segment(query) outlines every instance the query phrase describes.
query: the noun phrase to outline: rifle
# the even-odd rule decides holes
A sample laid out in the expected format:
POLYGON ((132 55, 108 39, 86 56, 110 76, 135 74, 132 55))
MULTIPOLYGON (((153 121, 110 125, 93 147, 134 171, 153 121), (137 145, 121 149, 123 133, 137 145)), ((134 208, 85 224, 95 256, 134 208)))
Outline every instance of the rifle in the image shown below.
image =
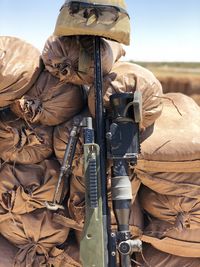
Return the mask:
MULTIPOLYGON (((83 267, 117 267, 117 256, 119 253, 120 261, 120 267, 131 267, 131 256, 133 252, 141 251, 141 241, 137 239, 132 241, 129 229, 129 219, 132 195, 131 188, 131 183, 129 179, 129 164, 135 165, 137 162, 137 156, 139 152, 139 122, 141 118, 141 101, 138 91, 134 94, 118 94, 114 95, 110 98, 110 102, 113 112, 108 114, 107 125, 108 125, 106 134, 105 111, 103 107, 102 86, 101 54, 100 43, 100 35, 96 32, 93 37, 95 80, 95 91, 96 95, 95 106, 96 112, 95 123, 95 139, 94 132, 90 118, 84 119, 82 125, 84 128, 84 148, 85 182, 86 187, 85 202, 86 204, 84 230, 80 246, 80 256, 83 267), (111 232, 107 195, 106 160, 108 156, 113 161, 111 185, 111 189, 113 208, 118 226, 117 232, 111 232)), ((68 163, 66 168, 69 151, 76 151, 67 147, 61 170, 62 172, 59 178, 58 187, 67 170, 71 169, 68 163)), ((73 14, 78 13, 80 8, 86 8, 81 4, 85 1, 68 1, 72 11, 73 3, 77 5, 73 14)), ((59 208, 59 202, 57 196, 54 196, 54 202, 49 206, 53 209, 54 207, 59 208)), ((86 1, 90 7, 95 9, 99 6, 92 1, 86 1)), ((102 8, 109 5, 99 5, 102 8)), ((58 33, 59 31, 59 22, 58 24, 58 33)), ((75 145, 71 144, 72 148, 75 145)), ((56 192, 59 192, 57 187, 56 192)))

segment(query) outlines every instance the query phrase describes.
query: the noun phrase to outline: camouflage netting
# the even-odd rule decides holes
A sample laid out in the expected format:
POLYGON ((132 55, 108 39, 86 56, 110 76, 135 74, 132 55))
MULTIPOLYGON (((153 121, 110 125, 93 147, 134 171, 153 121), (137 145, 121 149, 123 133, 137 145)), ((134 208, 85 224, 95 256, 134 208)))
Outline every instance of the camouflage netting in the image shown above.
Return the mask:
POLYGON ((39 124, 33 125, 28 124, 23 120, 20 119, 13 114, 9 111, 3 111, 0 115, 0 158, 7 162, 21 163, 26 164, 38 163, 47 158, 52 154, 53 150, 52 140, 53 128, 48 126, 40 125, 39 124))
MULTIPOLYGON (((65 37, 63 36, 60 37, 50 36, 45 45, 44 49, 42 53, 42 58, 44 62, 46 69, 53 75, 57 77, 60 81, 64 81, 70 83, 84 85, 92 84, 94 80, 94 62, 92 57, 92 53, 89 48, 93 45, 90 39, 84 39, 83 43, 89 42, 85 49, 89 49, 85 57, 84 56, 81 60, 80 56, 84 49, 80 44, 80 39, 76 36, 65 37)), ((108 42, 101 38, 102 67, 103 75, 106 75, 111 69, 115 61, 119 59, 125 53, 121 45, 114 42, 112 47, 112 42, 110 41, 108 42)))
POLYGON ((82 87, 71 84, 67 84, 64 82, 60 81, 49 73, 48 71, 43 71, 40 75, 38 79, 32 87, 22 98, 15 101, 11 106, 11 108, 18 116, 31 123, 40 123, 44 125, 51 125, 49 126, 57 125, 71 118, 79 112, 82 108, 84 104, 84 96, 82 87))
POLYGON ((12 103, 16 99, 20 97, 27 92, 36 80, 41 70, 40 52, 33 46, 18 38, 14 37, 4 36, 0 36, 0 107, 6 106, 12 103))
MULTIPOLYGON (((114 64, 112 69, 108 75, 104 77, 103 82, 103 99, 105 107, 109 110, 110 106, 109 101, 110 96, 116 93, 134 93, 136 90, 141 92, 142 96, 142 116, 141 128, 145 128, 153 124, 160 115, 162 110, 162 88, 159 82, 151 72, 145 69, 138 65, 130 63, 122 62, 118 62, 114 64)), ((91 87, 88 98, 89 109, 94 118, 95 115, 95 94, 94 87, 91 87)))

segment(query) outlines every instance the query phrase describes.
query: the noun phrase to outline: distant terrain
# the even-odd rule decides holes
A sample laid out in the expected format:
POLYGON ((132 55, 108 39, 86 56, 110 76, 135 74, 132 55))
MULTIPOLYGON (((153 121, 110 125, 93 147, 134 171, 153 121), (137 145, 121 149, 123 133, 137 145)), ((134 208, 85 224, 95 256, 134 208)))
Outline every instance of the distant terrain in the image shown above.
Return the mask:
POLYGON ((165 93, 170 92, 180 92, 186 94, 190 96, 200 105, 200 63, 196 63, 190 62, 187 63, 181 62, 133 62, 135 63, 145 67, 153 72, 155 76, 159 79, 163 87, 163 90, 165 93))

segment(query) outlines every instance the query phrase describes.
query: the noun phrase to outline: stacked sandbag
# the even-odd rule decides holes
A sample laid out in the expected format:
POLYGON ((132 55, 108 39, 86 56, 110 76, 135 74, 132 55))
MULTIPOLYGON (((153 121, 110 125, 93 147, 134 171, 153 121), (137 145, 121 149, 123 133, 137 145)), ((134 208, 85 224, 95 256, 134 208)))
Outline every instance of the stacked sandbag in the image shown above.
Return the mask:
POLYGON ((8 218, 12 218, 13 214, 21 214, 28 213, 36 209, 40 209, 46 207, 45 201, 53 202, 53 197, 58 178, 60 168, 59 163, 54 160, 44 160, 43 162, 36 164, 14 164, 16 165, 5 163, 3 164, 0 170, 0 222, 8 218))
MULTIPOLYGON (((156 119, 160 116, 162 109, 162 88, 159 82, 151 72, 144 68, 138 65, 130 63, 122 62, 116 62, 113 67, 109 74, 104 77, 103 82, 103 99, 105 107, 109 110, 110 106, 109 100, 110 96, 116 93, 133 93, 137 91, 141 92, 142 98, 142 117, 141 128, 145 128, 153 124, 156 119)), ((91 114, 95 117, 95 92, 94 87, 91 87, 88 98, 88 104, 91 114)))
MULTIPOLYGON (((10 261, 5 262, 0 257, 0 262, 5 263, 5 266, 24 267, 53 266, 51 267, 64 266, 81 266, 71 252, 72 247, 67 240, 70 228, 80 229, 80 225, 70 216, 66 206, 63 211, 48 211, 47 206, 53 201, 60 171, 60 163, 55 157, 53 149, 53 126, 58 125, 74 117, 85 106, 85 96, 83 86, 67 83, 55 77, 45 69, 41 69, 40 54, 29 46, 25 46, 21 41, 15 42, 15 38, 8 38, 6 38, 8 52, 0 46, 0 79, 0 88, 2 92, 0 107, 5 107, 0 113, 0 157, 1 161, 0 176, 0 233, 9 241, 5 245, 10 255, 10 261), (12 47, 11 43, 10 39, 14 40, 12 47), (13 253, 10 253, 10 246, 13 253), (17 45, 21 45, 20 50, 17 45)), ((59 189, 59 197, 67 195, 68 189, 67 182, 63 191, 63 181, 59 189)))
POLYGON ((200 266, 200 259, 198 258, 191 258, 181 257, 166 253, 160 251, 148 244, 143 244, 143 253, 141 254, 136 253, 136 259, 134 267, 184 267, 195 267, 200 266))
POLYGON ((0 39, 0 107, 4 107, 9 105, 16 99, 20 97, 30 89, 33 84, 36 80, 41 70, 41 66, 40 53, 37 49, 30 44, 18 38, 14 37, 5 36, 1 36, 0 39))
POLYGON ((53 133, 53 128, 51 127, 37 124, 33 125, 28 124, 27 122, 17 117, 11 112, 8 110, 1 112, 0 117, 0 158, 6 162, 10 162, 26 164, 31 164, 38 163, 47 158, 53 153, 52 137, 53 133))
POLYGON ((53 76, 45 69, 40 75, 38 79, 32 87, 22 98, 18 99, 11 105, 11 109, 21 118, 31 123, 39 123, 45 125, 53 126, 62 123, 71 118, 75 115, 83 108, 84 102, 83 87, 64 82, 53 76))
MULTIPOLYGON (((62 37, 51 36, 47 41, 44 47, 42 54, 42 58, 46 68, 49 72, 60 80, 69 83, 80 85, 89 85, 93 83, 94 79, 94 73, 93 46, 93 40, 91 37, 82 39, 81 37, 77 36, 60 36, 62 37)), ((111 69, 115 61, 125 54, 125 53, 121 45, 115 42, 110 41, 108 42, 101 38, 101 53, 102 67, 103 75, 106 75, 111 69)))
POLYGON ((45 160, 43 163, 29 165, 19 164, 14 165, 4 163, 0 172, 0 231, 3 236, 19 249, 17 254, 15 256, 15 264, 12 266, 36 266, 34 267, 46 265, 49 259, 49 256, 53 260, 65 251, 56 247, 66 242, 70 228, 70 223, 73 224, 73 222, 67 220, 65 213, 57 214, 47 210, 46 207, 46 202, 52 202, 54 196, 55 188, 57 184, 60 167, 58 162, 54 160, 45 160), (65 224, 62 223, 63 220, 65 224))
POLYGON ((46 210, 39 209, 32 212, 21 215, 16 215, 12 218, 7 219, 0 223, 0 230, 2 235, 19 249, 15 257, 15 261, 13 266, 20 267, 24 267, 31 266, 35 267, 42 266, 47 266, 50 254, 54 255, 57 253, 61 253, 63 252, 55 247, 58 246, 65 242, 69 233, 69 229, 54 221, 54 213, 50 211, 46 210))
MULTIPOLYGON (((135 170, 137 177, 142 184, 139 194, 139 201, 145 213, 145 217, 142 239, 144 242, 149 243, 155 248, 166 253, 182 257, 195 258, 199 258, 200 238, 199 239, 200 227, 200 215, 199 211, 200 205, 200 185, 199 180, 200 176, 200 140, 199 136, 200 128, 200 107, 189 97, 179 93, 169 93, 164 96, 163 110, 161 115, 155 123, 142 134, 141 155, 135 170)), ((182 266, 183 259, 180 257, 180 263, 176 266, 182 266)))
POLYGON ((13 245, 7 240, 2 236, 0 236, 0 267, 13 267, 14 262, 15 260, 15 256, 17 253, 19 249, 17 248, 13 245))

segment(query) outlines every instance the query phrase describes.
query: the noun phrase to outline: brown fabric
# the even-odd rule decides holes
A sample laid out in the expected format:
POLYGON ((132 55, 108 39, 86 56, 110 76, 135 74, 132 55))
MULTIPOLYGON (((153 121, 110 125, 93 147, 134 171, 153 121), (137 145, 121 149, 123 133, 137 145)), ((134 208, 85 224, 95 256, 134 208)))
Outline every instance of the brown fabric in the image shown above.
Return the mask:
MULTIPOLYGON (((79 37, 73 36, 68 37, 64 36, 59 37, 51 36, 47 41, 44 47, 42 54, 42 58, 44 62, 46 69, 51 73, 62 81, 83 85, 86 84, 92 84, 94 80, 94 63, 90 54, 88 60, 84 60, 84 64, 87 71, 83 71, 79 69, 80 59, 79 55, 81 46, 80 47, 79 37)), ((119 44, 119 46, 114 45, 114 52, 112 52, 111 41, 109 43, 102 39, 101 41, 102 65, 103 75, 107 74, 111 69, 114 62, 124 54, 124 51, 119 44)))
POLYGON ((154 219, 149 217, 149 222, 148 226, 144 229, 144 233, 142 237, 142 241, 149 243, 156 248, 164 252, 183 257, 191 257, 200 258, 200 229, 190 229, 184 228, 180 229, 173 225, 168 222, 163 221, 154 219))
POLYGON ((54 160, 46 160, 39 164, 29 165, 18 165, 4 164, 0 171, 0 200, 1 212, 0 221, 13 216, 11 214, 22 214, 33 211, 34 209, 43 208, 45 207, 45 201, 53 201, 54 192, 56 186, 60 168, 59 164, 54 160))
POLYGON ((159 161, 172 162, 191 161, 200 160, 200 138, 199 134, 200 130, 200 107, 195 103, 193 99, 185 95, 178 93, 170 93, 163 96, 167 99, 163 99, 163 110, 161 115, 155 123, 153 127, 151 127, 144 132, 142 137, 144 140, 141 145, 141 159, 144 159, 148 161, 159 161))
MULTIPOLYGON (((116 62, 111 71, 104 79, 103 98, 105 107, 109 109, 109 98, 112 94, 116 93, 131 92, 133 93, 137 90, 141 92, 142 96, 142 110, 143 116, 142 120, 141 127, 147 127, 153 124, 156 119, 160 116, 162 109, 162 99, 161 101, 162 93, 162 88, 159 82, 151 72, 144 68, 138 65, 130 63, 122 62, 116 62)), ((95 94, 93 86, 90 90, 88 98, 88 103, 91 114, 95 117, 95 94)))
POLYGON ((198 172, 199 173, 200 160, 191 161, 191 160, 179 162, 171 161, 152 161, 143 159, 139 159, 137 163, 136 170, 144 170, 147 172, 155 172, 153 171, 160 172, 166 172, 170 173, 174 172, 179 173, 194 173, 198 172))
POLYGON ((24 121, 18 118, 9 112, 5 112, 1 113, 0 118, 0 156, 4 161, 9 162, 28 164, 36 163, 40 162, 50 156, 53 153, 52 135, 53 128, 51 127, 39 125, 32 125, 28 124, 24 121))
POLYGON ((200 266, 200 258, 194 258, 180 257, 176 256, 166 253, 160 251, 148 244, 143 244, 143 255, 137 253, 136 256, 136 260, 139 264, 135 264, 134 267, 196 267, 200 266))
POLYGON ((43 71, 36 82, 28 92, 22 98, 17 100, 12 104, 11 108, 19 117, 23 118, 31 123, 40 123, 46 125, 57 125, 69 119, 79 112, 82 108, 84 104, 83 89, 79 86, 68 84, 61 82, 47 71, 43 71))
POLYGON ((72 176, 70 182, 70 195, 68 201, 68 207, 70 216, 77 222, 81 224, 85 223, 84 222, 85 210, 85 181, 84 176, 80 177, 78 176, 72 176))
POLYGON ((200 229, 200 200, 191 198, 176 196, 172 196, 162 195, 155 192, 144 186, 140 189, 139 196, 139 200, 142 207, 147 212, 152 216, 160 220, 169 222, 174 225, 177 229, 181 229, 185 228, 190 229, 200 229))
POLYGON ((13 267, 15 257, 16 253, 17 255, 18 249, 5 239, 4 237, 0 236, 0 267, 13 267))
POLYGON ((159 193, 161 194, 177 196, 182 196, 190 198, 195 198, 200 199, 200 185, 199 180, 200 182, 200 176, 199 172, 191 173, 193 172, 183 173, 179 172, 181 173, 174 172, 170 173, 164 172, 148 172, 144 171, 136 170, 137 176, 141 183, 150 188, 154 191, 159 193))
POLYGON ((20 97, 27 91, 28 91, 37 78, 41 70, 40 53, 36 48, 22 40, 18 38, 14 37, 4 36, 0 36, 0 107, 6 106, 12 103, 16 99, 20 97))
POLYGON ((53 267, 81 267, 79 256, 79 246, 75 240, 73 235, 71 238, 70 235, 65 246, 64 250, 61 254, 57 255, 53 255, 53 257, 50 257, 48 261, 48 264, 53 267))
POLYGON ((47 266, 47 262, 49 257, 49 254, 54 247, 59 245, 66 241, 68 235, 69 229, 58 224, 53 221, 53 214, 49 211, 43 209, 41 210, 36 210, 33 212, 21 215, 15 215, 13 219, 9 219, 5 221, 0 223, 0 228, 2 235, 19 248, 19 250, 15 258, 15 267, 30 267, 47 266))

